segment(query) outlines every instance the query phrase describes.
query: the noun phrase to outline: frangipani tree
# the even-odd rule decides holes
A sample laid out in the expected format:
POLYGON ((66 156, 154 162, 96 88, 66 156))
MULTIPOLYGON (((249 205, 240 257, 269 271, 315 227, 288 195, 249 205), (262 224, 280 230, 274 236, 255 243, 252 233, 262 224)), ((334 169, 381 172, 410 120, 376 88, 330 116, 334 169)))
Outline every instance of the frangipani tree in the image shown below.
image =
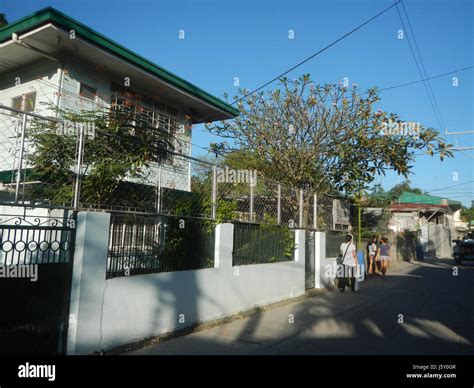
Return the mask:
POLYGON ((376 87, 360 93, 355 85, 350 88, 340 84, 315 85, 307 74, 293 81, 282 77, 277 88, 271 91, 251 94, 244 89, 233 99, 241 113, 235 120, 209 124, 207 128, 213 133, 228 140, 212 146, 215 151, 223 154, 238 151, 242 155, 246 168, 254 168, 270 178, 297 187, 309 189, 321 194, 337 191, 352 194, 358 194, 372 182, 377 174, 384 174, 388 171, 394 171, 405 177, 409 175, 415 159, 415 153, 422 151, 440 158, 451 157, 450 146, 443 141, 436 130, 419 126, 415 133, 387 133, 387 122, 401 124, 400 120, 396 114, 374 109, 380 99, 376 87))

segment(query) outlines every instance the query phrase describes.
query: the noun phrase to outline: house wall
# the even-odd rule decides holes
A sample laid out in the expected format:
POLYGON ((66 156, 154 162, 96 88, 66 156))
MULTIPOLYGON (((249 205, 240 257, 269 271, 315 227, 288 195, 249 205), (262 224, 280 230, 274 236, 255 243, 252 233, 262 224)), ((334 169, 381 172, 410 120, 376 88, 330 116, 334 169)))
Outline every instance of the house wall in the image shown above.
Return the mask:
MULTIPOLYGON (((57 101, 58 70, 57 63, 49 62, 42 62, 26 67, 17 69, 2 75, 0 78, 0 104, 4 105, 8 107, 12 107, 13 103, 12 99, 21 95, 36 92, 35 113, 47 116, 54 116, 54 109, 51 109, 50 104, 54 105, 57 101)), ((12 115, 11 111, 0 109, 0 171, 13 170, 18 168, 19 149, 19 142, 22 125, 22 115, 12 115)), ((27 129, 29 128, 30 120, 27 123, 27 129)), ((26 147, 28 150, 28 142, 26 141, 26 147)))
MULTIPOLYGON (((61 95, 60 105, 62 109, 68 109, 76 111, 100 109, 103 107, 109 107, 111 102, 111 93, 110 86, 112 81, 116 81, 112 75, 105 73, 100 66, 95 68, 85 65, 80 67, 72 63, 66 63, 65 68, 63 86, 63 92, 61 95), (79 96, 81 82, 94 88, 97 89, 97 96, 94 102, 79 96)), ((162 187, 166 187, 181 190, 190 191, 189 163, 176 157, 173 164, 163 163, 160 170, 158 163, 153 164, 145 174, 148 174, 144 183, 157 185, 160 180, 162 187)), ((185 130, 186 119, 183 111, 178 109, 177 121, 181 127, 181 131, 176 135, 183 140, 185 145, 191 141, 191 133, 185 130)), ((179 148, 185 156, 190 154, 190 147, 183 146, 179 148)), ((136 88, 140 93, 140 88, 136 88)))
POLYGON ((390 219, 389 224, 389 228, 396 232, 406 229, 414 231, 417 230, 419 224, 417 212, 393 212, 390 219))
MULTIPOLYGON (((110 84, 114 80, 113 76, 104 72, 100 66, 95 68, 90 65, 83 63, 79 64, 72 61, 61 63, 48 61, 34 64, 28 67, 13 71, 1 77, 0 86, 0 104, 12 107, 12 98, 31 92, 36 91, 36 101, 34 113, 45 116, 56 117, 55 109, 48 105, 58 106, 62 109, 75 111, 101 109, 110 106, 111 98, 110 84), (79 95, 81 82, 97 89, 97 97, 92 101, 79 95), (16 77, 20 77, 20 84, 16 85, 16 77)), ((19 147, 18 141, 22 125, 22 115, 13 117, 10 113, 0 112, 0 171, 18 169, 19 147)), ((175 158, 173 164, 163 163, 161 170, 161 178, 162 186, 186 191, 190 191, 190 163, 179 158, 175 158)), ((175 143, 176 151, 185 155, 190 155, 191 131, 187 129, 187 121, 183 109, 176 107, 178 111, 177 119, 180 130, 176 136, 185 141, 175 143)), ((148 170, 149 175, 146 180, 146 184, 157 185, 159 180, 159 168, 156 164, 148 170)))
POLYGON ((453 235, 456 235, 456 238, 462 236, 468 229, 468 223, 462 220, 461 217, 461 213, 462 209, 459 209, 452 214, 452 217, 448 218, 448 225, 452 231, 453 235))
POLYGON ((253 308, 300 295, 305 292, 305 231, 296 231, 296 250, 295 261, 254 265, 232 266, 233 224, 219 224, 216 229, 215 268, 143 275, 106 279, 107 246, 110 217, 107 213, 80 212, 77 219, 76 242, 77 246, 74 260, 73 283, 71 293, 70 323, 68 345, 68 354, 86 354, 184 328, 191 325, 221 318, 253 308))
POLYGON ((429 256, 434 257, 448 258, 452 256, 452 241, 456 236, 452 234, 451 229, 443 225, 427 224, 421 226, 420 243, 424 253, 429 256))
POLYGON ((0 103, 8 107, 12 107, 12 98, 25 94, 36 92, 36 100, 35 113, 46 116, 53 116, 53 111, 46 104, 56 104, 58 97, 57 93, 59 78, 58 63, 50 61, 42 61, 32 65, 13 70, 1 76, 0 81, 0 103))
POLYGON ((85 110, 92 110, 101 109, 109 106, 111 98, 110 86, 111 78, 106 74, 94 69, 90 66, 83 64, 79 65, 69 62, 65 62, 64 67, 60 101, 59 105, 61 109, 76 111, 85 110), (81 82, 96 89, 97 89, 97 97, 93 101, 80 96, 80 88, 81 82))

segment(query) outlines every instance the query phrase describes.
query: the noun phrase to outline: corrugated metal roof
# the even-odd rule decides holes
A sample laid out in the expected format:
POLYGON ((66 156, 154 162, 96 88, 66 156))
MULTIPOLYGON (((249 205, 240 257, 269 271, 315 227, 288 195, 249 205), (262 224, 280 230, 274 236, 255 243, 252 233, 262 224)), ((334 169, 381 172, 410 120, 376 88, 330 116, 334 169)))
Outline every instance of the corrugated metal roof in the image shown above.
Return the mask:
POLYGON ((463 204, 459 201, 451 200, 446 198, 424 194, 418 194, 410 192, 403 192, 397 201, 398 203, 402 204, 406 204, 410 203, 412 204, 435 205, 457 205, 461 206, 463 204))

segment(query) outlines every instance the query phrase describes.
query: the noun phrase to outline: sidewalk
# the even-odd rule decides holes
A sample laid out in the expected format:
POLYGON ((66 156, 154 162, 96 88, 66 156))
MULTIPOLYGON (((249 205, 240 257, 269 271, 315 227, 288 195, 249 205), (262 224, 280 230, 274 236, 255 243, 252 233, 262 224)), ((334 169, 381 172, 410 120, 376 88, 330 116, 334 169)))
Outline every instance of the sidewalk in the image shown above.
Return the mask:
MULTIPOLYGON (((348 290, 342 294, 336 289, 302 300, 269 309, 251 316, 218 326, 161 342, 125 354, 140 355, 213 355, 217 354, 228 355, 261 354, 304 354, 309 351, 313 354, 341 354, 360 353, 360 347, 347 348, 347 344, 340 339, 350 338, 362 341, 361 346, 368 346, 366 339, 354 334, 350 316, 355 314, 359 316, 376 304, 376 300, 395 287, 412 271, 420 267, 418 263, 398 262, 389 272, 385 280, 376 275, 369 276, 363 283, 359 294, 348 290), (304 343, 307 338, 322 340, 317 349, 305 349, 304 343), (336 344, 332 340, 330 349, 324 341, 337 338, 336 344)), ((376 339, 383 335, 380 329, 372 321, 363 322, 369 335, 376 339)))

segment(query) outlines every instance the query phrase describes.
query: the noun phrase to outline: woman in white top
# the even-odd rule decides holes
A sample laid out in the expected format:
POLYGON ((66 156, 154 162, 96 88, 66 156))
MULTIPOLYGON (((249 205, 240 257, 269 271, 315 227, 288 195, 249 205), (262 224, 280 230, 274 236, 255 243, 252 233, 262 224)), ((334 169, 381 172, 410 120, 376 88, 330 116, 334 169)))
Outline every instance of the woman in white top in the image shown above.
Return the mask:
POLYGON ((377 237, 375 236, 373 237, 372 237, 368 246, 369 261, 369 265, 368 272, 370 274, 376 272, 377 268, 374 269, 374 265, 376 260, 377 252, 377 243, 376 245, 377 237))
POLYGON ((341 263, 343 267, 344 272, 344 276, 339 279, 338 286, 341 292, 344 292, 346 287, 347 283, 350 283, 352 289, 355 293, 355 288, 356 272, 358 264, 358 260, 356 252, 356 248, 352 241, 352 235, 347 235, 345 239, 345 243, 342 243, 340 247, 340 256, 342 259, 341 263))

